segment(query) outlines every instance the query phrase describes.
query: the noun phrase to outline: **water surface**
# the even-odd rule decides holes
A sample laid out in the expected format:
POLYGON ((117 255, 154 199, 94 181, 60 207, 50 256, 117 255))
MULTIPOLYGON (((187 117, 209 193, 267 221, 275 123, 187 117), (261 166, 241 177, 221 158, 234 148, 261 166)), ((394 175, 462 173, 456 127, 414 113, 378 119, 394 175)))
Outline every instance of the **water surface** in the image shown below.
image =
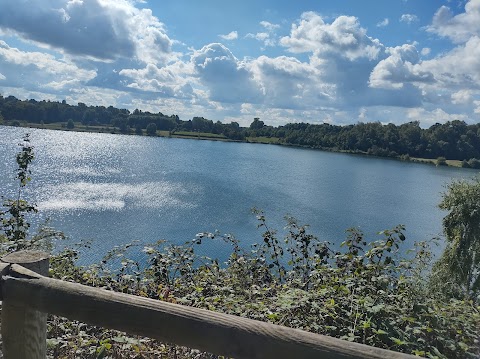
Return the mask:
MULTIPOLYGON (((71 242, 84 239, 93 241, 92 250, 84 252, 85 260, 94 262, 112 247, 136 240, 146 244, 163 238, 177 244, 193 239, 198 232, 218 230, 223 233, 232 233, 246 245, 262 240, 251 208, 256 207, 264 210, 272 227, 283 231, 285 214, 291 215, 310 225, 311 231, 323 240, 338 243, 344 240, 346 228, 358 227, 374 240, 377 232, 402 224, 406 225, 407 245, 440 235, 443 214, 437 207, 445 184, 455 178, 473 177, 477 172, 473 170, 440 167, 385 159, 270 145, 191 140, 43 130, 6 127, 0 126, 0 151, 2 155, 0 184, 6 196, 15 194, 15 154, 18 150, 17 144, 26 132, 30 133, 36 156, 33 167, 33 181, 29 185, 28 196, 39 206, 41 218, 51 218, 54 227, 65 232, 71 242)), ((201 253, 214 257, 224 258, 226 249, 217 239, 201 245, 201 253)))

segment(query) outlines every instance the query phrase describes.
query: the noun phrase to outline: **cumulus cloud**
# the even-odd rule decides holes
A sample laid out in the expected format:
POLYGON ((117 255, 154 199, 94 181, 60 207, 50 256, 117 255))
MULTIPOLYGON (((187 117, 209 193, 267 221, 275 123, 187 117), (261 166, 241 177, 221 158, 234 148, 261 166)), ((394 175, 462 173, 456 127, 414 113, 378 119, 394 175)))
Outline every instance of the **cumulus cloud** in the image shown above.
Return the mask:
POLYGON ((41 88, 48 91, 52 91, 69 90, 71 87, 80 85, 95 77, 96 72, 92 70, 83 69, 72 63, 64 59, 60 60, 47 53, 22 51, 16 48, 11 47, 5 42, 0 39, 0 68, 8 75, 8 80, 5 76, 3 86, 20 87, 27 89, 34 90, 41 88))
POLYGON ((261 21, 260 24, 265 30, 265 31, 255 33, 248 33, 244 38, 252 38, 257 40, 263 43, 265 47, 272 46, 276 46, 278 38, 276 34, 276 30, 280 28, 280 25, 271 23, 267 21, 261 21))
POLYGON ((417 50, 414 45, 405 44, 404 45, 392 48, 388 48, 386 52, 391 55, 385 59, 380 61, 375 67, 370 75, 369 83, 371 87, 378 88, 393 88, 397 89, 403 87, 405 83, 430 83, 434 81, 433 73, 423 70, 419 64, 418 66, 419 58, 417 50))
POLYGON ((118 74, 125 77, 130 80, 126 86, 129 88, 142 91, 153 92, 157 95, 168 97, 189 98, 193 96, 193 89, 190 83, 189 76, 193 75, 193 66, 189 63, 185 63, 180 60, 167 66, 159 68, 154 64, 147 64, 146 68, 136 69, 123 69, 118 74))
POLYGON ((199 77, 201 83, 207 87, 209 91, 211 100, 230 103, 235 103, 250 102, 255 103, 261 101, 262 93, 258 85, 253 79, 252 73, 249 70, 246 63, 237 59, 228 48, 221 44, 217 43, 212 43, 193 53, 191 60, 195 70, 199 77))
POLYGON ((262 26, 267 30, 270 32, 272 32, 280 28, 280 25, 271 23, 267 21, 261 21, 260 24, 262 26))
POLYGON ((32 0, 21 0, 14 2, 5 2, 0 13, 0 29, 12 32, 25 39, 72 54, 104 60, 113 60, 120 57, 129 58, 135 57, 139 61, 163 61, 171 50, 172 42, 166 34, 164 26, 152 13, 150 9, 139 9, 135 7, 133 2, 126 0, 51 0, 46 7, 45 3, 32 0))
POLYGON ((0 80, 5 80, 6 78, 1 72, 0 75, 0 80))
POLYGON ((219 35, 219 37, 225 40, 234 40, 238 38, 238 32, 236 31, 231 31, 231 32, 225 35, 219 35))
POLYGON ((474 101, 474 105, 476 106, 474 109, 474 113, 476 114, 480 114, 480 101, 474 101))
POLYGON ((377 27, 384 27, 388 26, 389 22, 389 20, 390 19, 386 18, 376 24, 377 27))
POLYGON ((468 90, 460 90, 460 91, 452 93, 451 97, 453 105, 454 104, 467 104, 471 102, 472 98, 472 91, 468 90))
POLYGON ((413 108, 407 110, 407 118, 411 121, 421 121, 423 126, 428 127, 436 123, 445 123, 449 121, 459 120, 462 121, 468 121, 468 116, 464 114, 449 113, 444 110, 440 108, 436 108, 431 110, 428 110, 424 108, 413 108))
POLYGON ((422 61, 421 68, 434 74, 436 80, 443 86, 450 88, 459 86, 465 88, 480 89, 480 37, 476 36, 472 36, 465 44, 460 45, 442 56, 430 60, 422 61))
POLYGON ((318 71, 308 63, 302 63, 297 58, 282 56, 275 58, 270 58, 266 56, 261 56, 253 61, 252 68, 255 80, 259 83, 265 96, 265 104, 278 108, 306 109, 307 108, 324 106, 331 103, 333 86, 328 84, 325 84, 320 80, 318 71))
POLYGON ((299 24, 292 24, 290 36, 283 37, 279 42, 291 52, 296 53, 310 52, 321 53, 335 53, 345 57, 352 61, 363 57, 372 60, 377 58, 382 47, 379 41, 371 38, 366 34, 366 30, 360 26, 357 18, 352 16, 339 16, 330 24, 326 23, 321 16, 313 12, 306 12, 302 14, 299 24))
POLYGON ((443 6, 435 13, 431 25, 427 27, 427 31, 434 33, 440 36, 449 38, 456 43, 462 43, 468 41, 472 35, 480 36, 480 0, 469 0, 465 6, 465 12, 454 16, 450 8, 443 6))
POLYGON ((416 22, 419 20, 417 15, 411 14, 402 14, 399 21, 402 22, 409 24, 414 23, 412 22, 416 22))

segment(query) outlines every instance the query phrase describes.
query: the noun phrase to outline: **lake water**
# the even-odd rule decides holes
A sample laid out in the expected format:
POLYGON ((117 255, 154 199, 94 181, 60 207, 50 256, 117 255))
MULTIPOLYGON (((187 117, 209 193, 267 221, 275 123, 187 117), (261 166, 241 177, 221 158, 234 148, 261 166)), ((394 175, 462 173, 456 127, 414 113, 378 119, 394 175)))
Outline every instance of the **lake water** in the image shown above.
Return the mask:
MULTIPOLYGON (((377 158, 268 145, 69 132, 6 127, 0 126, 0 150, 3 160, 0 165, 2 195, 13 196, 15 192, 15 155, 18 151, 17 144, 26 132, 30 133, 36 156, 33 167, 33 180, 28 187, 28 196, 39 206, 41 219, 51 218, 51 225, 69 235, 68 243, 91 239, 94 246, 83 254, 83 261, 94 262, 114 246, 137 240, 147 244, 163 238, 178 244, 193 239, 198 231, 232 233, 246 245, 261 241, 261 231, 257 229, 255 216, 251 212, 252 206, 264 210, 271 227, 279 230, 279 235, 283 238, 284 216, 288 214, 309 225, 312 232, 323 240, 339 243, 345 239, 345 229, 358 226, 370 239, 377 239, 377 232, 402 224, 406 225, 407 247, 415 241, 428 239, 441 234, 441 220, 444 215, 437 207, 445 184, 455 178, 473 177, 478 171, 432 166, 377 158)), ((202 243, 200 253, 225 260, 226 248, 218 239, 202 243)))

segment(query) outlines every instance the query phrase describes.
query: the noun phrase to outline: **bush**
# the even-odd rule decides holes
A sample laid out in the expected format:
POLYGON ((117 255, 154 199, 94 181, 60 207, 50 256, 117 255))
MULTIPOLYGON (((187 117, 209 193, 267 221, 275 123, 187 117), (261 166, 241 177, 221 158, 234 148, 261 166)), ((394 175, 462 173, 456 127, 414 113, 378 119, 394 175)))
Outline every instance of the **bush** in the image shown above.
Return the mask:
POLYGON ((438 157, 436 161, 436 165, 439 166, 447 166, 446 158, 444 157, 438 157))
POLYGON ((146 130, 147 135, 151 136, 155 136, 156 135, 157 127, 155 123, 151 123, 147 125, 146 130))
POLYGON ((71 119, 69 119, 66 126, 67 129, 74 129, 75 125, 73 120, 71 119))
POLYGON ((479 169, 480 167, 480 160, 475 158, 473 158, 468 161, 468 164, 471 169, 472 168, 479 169))
MULTIPOLYGON (((478 354, 477 329, 480 322, 479 308, 470 301, 445 297, 430 290, 427 273, 432 261, 428 243, 418 243, 410 255, 401 255, 400 245, 405 239, 402 226, 381 232, 379 240, 370 242, 356 229, 349 230, 347 238, 338 249, 318 240, 293 218, 287 218, 286 234, 282 241, 277 236, 277 232, 269 228, 262 213, 257 212, 259 227, 263 229, 262 241, 252 247, 252 251, 242 248, 234 236, 211 233, 199 233, 194 240, 182 245, 174 245, 161 241, 143 248, 146 258, 146 265, 129 259, 128 251, 136 247, 129 245, 113 249, 100 264, 84 268, 75 266, 76 251, 64 252, 55 257, 51 267, 54 277, 121 292, 251 318, 388 349, 422 356, 444 358, 468 358, 478 354), (212 239, 222 240, 230 244, 233 249, 224 267, 217 260, 195 255, 196 247, 212 239)), ((82 351, 96 350, 102 341, 110 343, 107 353, 124 358, 128 352, 122 350, 123 334, 85 326, 79 328, 69 324, 71 335, 54 347, 57 354, 66 356, 75 348, 82 351), (83 339, 79 334, 86 331, 97 341, 83 339)), ((65 336, 56 322, 51 328, 56 337, 65 336)), ((152 341, 140 342, 150 348, 160 348, 152 341)), ((188 357, 188 350, 182 348, 182 352, 188 357)), ((132 256, 138 258, 138 254, 130 252, 132 256)), ((139 345, 139 338, 132 338, 139 345)))

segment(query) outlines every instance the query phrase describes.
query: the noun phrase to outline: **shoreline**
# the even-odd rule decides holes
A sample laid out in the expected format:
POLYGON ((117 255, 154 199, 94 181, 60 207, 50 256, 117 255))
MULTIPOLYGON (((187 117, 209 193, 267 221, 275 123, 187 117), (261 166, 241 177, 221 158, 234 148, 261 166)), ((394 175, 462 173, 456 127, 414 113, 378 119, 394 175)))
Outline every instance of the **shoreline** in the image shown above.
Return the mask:
MULTIPOLYGON (((174 138, 200 140, 206 140, 228 142, 237 142, 244 143, 277 145, 297 148, 301 148, 317 150, 338 153, 360 155, 377 158, 432 165, 439 166, 436 159, 411 157, 401 158, 401 156, 396 157, 380 156, 369 154, 365 152, 341 150, 337 150, 329 148, 319 148, 308 146, 302 146, 283 143, 276 138, 251 137, 244 140, 236 140, 230 139, 222 135, 210 133, 202 133, 182 131, 177 132, 158 130, 155 136, 147 135, 143 129, 141 135, 134 132, 126 133, 120 131, 114 127, 98 125, 93 126, 89 126, 78 124, 72 129, 66 128, 63 123, 40 124, 27 122, 17 126, 6 124, 0 124, 0 126, 42 129, 70 132, 82 132, 110 134, 155 137, 174 138)), ((448 167, 463 168, 461 160, 452 160, 446 159, 445 163, 441 166, 448 167)))

